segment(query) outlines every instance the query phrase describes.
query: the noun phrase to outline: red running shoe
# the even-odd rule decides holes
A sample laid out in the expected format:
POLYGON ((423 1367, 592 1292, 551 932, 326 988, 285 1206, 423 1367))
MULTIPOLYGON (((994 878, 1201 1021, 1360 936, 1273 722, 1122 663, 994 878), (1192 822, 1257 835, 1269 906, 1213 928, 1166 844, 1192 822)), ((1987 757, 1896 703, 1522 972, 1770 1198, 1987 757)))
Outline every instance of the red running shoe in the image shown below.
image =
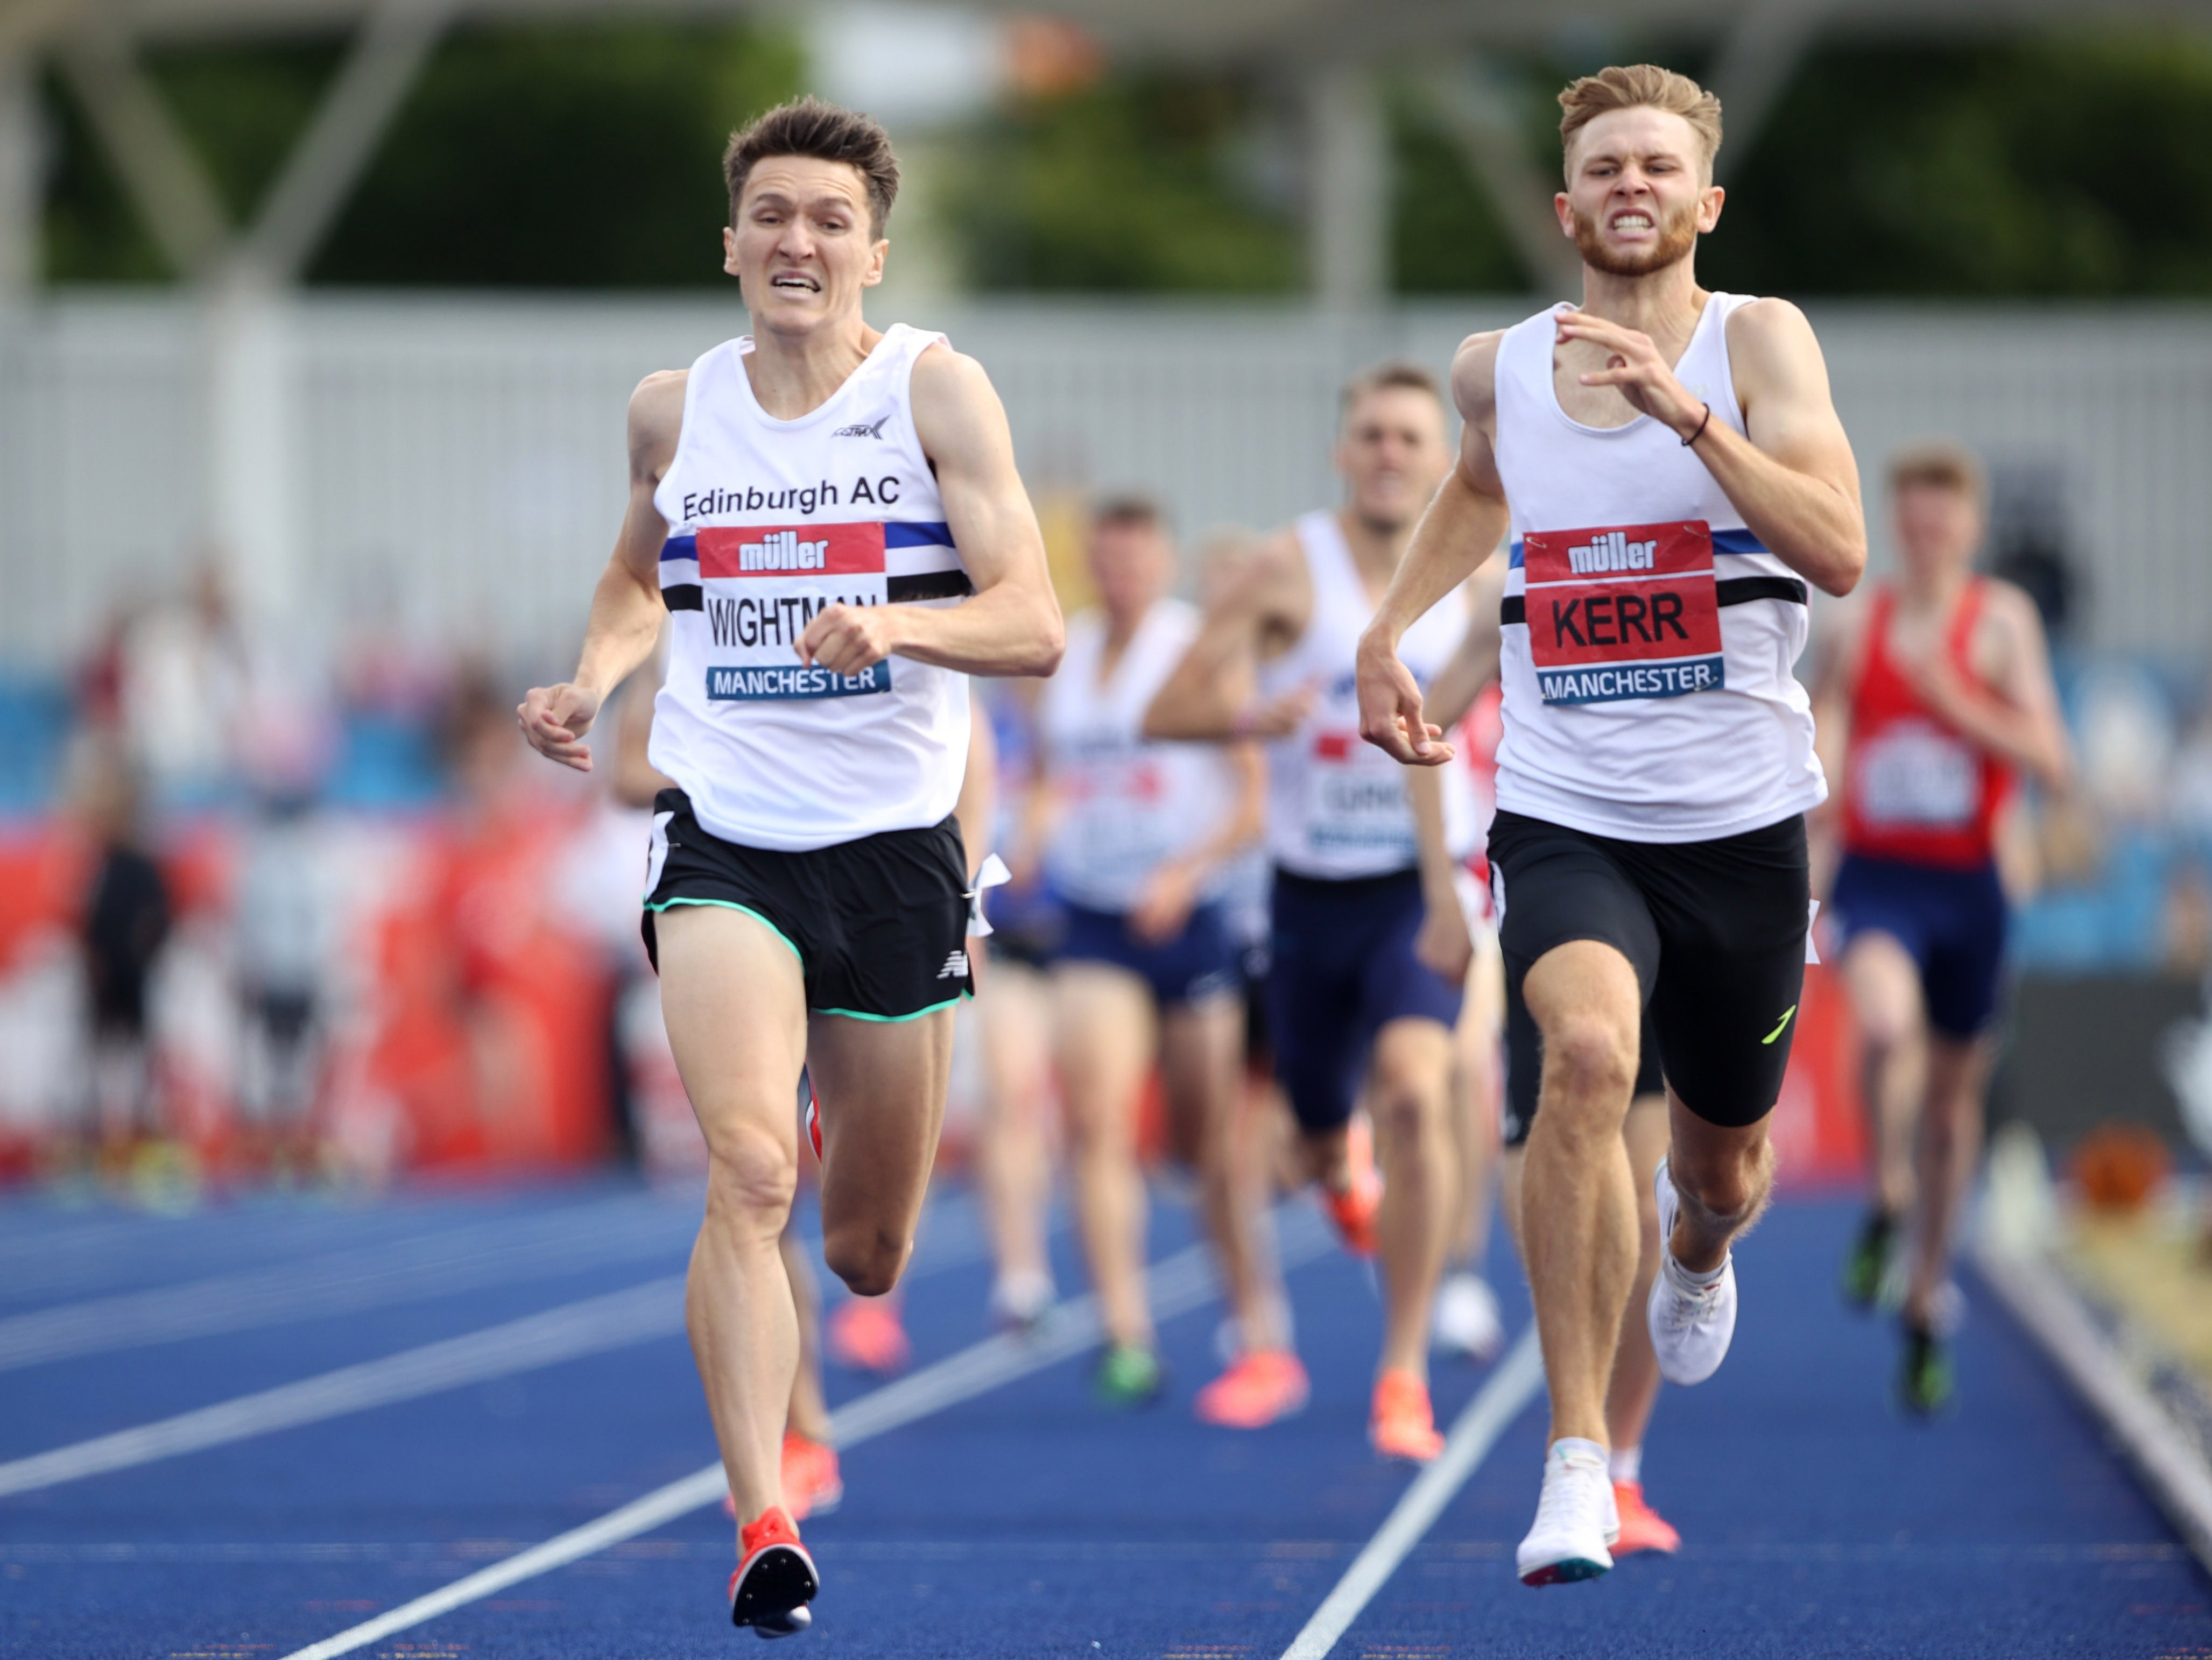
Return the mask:
POLYGON ((1195 1416, 1206 1423, 1241 1429, 1259 1429, 1296 1414, 1308 1403, 1309 1376, 1297 1355, 1287 1349, 1247 1352, 1219 1376, 1200 1390, 1194 1403, 1195 1416))
POLYGON ((1617 1481, 1612 1482, 1619 1518, 1619 1540, 1609 1547, 1614 1558, 1641 1551, 1676 1552, 1680 1542, 1679 1532, 1655 1512, 1644 1500, 1640 1482, 1617 1481))
POLYGON ((1382 1192, 1382 1182, 1374 1163, 1371 1133, 1364 1119, 1353 1119, 1347 1138, 1347 1184, 1341 1190, 1322 1187, 1322 1199, 1349 1253, 1359 1258, 1373 1258, 1377 1250, 1376 1221, 1382 1192))
POLYGON ((832 1446, 787 1430, 782 1444, 781 1460, 781 1483, 787 1511, 795 1523, 823 1515, 836 1509, 843 1493, 837 1452, 832 1446))
POLYGON ((831 1357, 842 1366, 884 1377, 903 1371, 910 1358, 910 1342, 903 1329, 898 1302, 892 1297, 855 1297, 846 1300, 833 1311, 827 1323, 827 1345, 831 1357))
POLYGON ((781 1507, 770 1507, 756 1521, 739 1529, 740 1562, 728 1583, 732 1625, 752 1627, 763 1639, 787 1637, 807 1630, 812 1621, 808 1605, 819 1590, 817 1571, 788 1514, 781 1507))
POLYGON ((1370 1439, 1377 1453, 1384 1457, 1419 1463, 1431 1462, 1443 1450, 1443 1439, 1436 1429, 1427 1384, 1408 1370, 1385 1371, 1375 1386, 1370 1420, 1370 1439))

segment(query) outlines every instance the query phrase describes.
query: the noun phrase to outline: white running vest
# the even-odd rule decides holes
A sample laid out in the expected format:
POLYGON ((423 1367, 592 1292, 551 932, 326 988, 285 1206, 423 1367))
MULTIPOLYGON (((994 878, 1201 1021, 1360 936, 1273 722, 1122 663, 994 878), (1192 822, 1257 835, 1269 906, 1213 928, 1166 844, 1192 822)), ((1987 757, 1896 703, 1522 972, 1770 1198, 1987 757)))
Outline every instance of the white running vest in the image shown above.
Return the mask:
POLYGON ((953 603, 972 591, 911 418, 909 388, 915 359, 945 336, 896 324, 887 330, 867 358, 821 407, 791 421, 771 417, 757 402, 743 362, 750 337, 725 342, 701 356, 690 369, 678 451, 653 499, 671 531, 660 554, 660 585, 670 612, 668 670, 655 703, 649 761, 687 792, 698 822, 725 841, 779 851, 809 851, 887 831, 933 826, 952 811, 964 770, 970 712, 966 676, 900 657, 854 677, 801 664, 793 647, 813 615, 829 603, 953 603))
MULTIPOLYGON (((1197 636, 1198 611, 1179 599, 1162 598, 1149 609, 1105 682, 1098 678, 1108 630, 1103 612, 1085 611, 1068 621, 1063 663, 1041 694, 1038 721, 1045 766, 1058 815, 1044 858, 1054 888, 1079 906, 1121 912, 1133 906, 1153 869, 1215 834, 1234 806, 1236 785, 1230 760, 1217 745, 1146 740, 1140 736, 1145 712, 1197 636)), ((1206 890, 1211 898, 1221 885, 1218 871, 1206 890)))
MULTIPOLYGON (((1346 881, 1416 869, 1419 851, 1402 765, 1360 737, 1355 674, 1356 646, 1375 609, 1334 513, 1317 511, 1298 518, 1293 527, 1307 566, 1313 598, 1310 622, 1294 646, 1260 670, 1261 694, 1273 700, 1304 684, 1315 688, 1316 702, 1302 730, 1267 748, 1269 852, 1276 866, 1304 877, 1346 881)), ((1424 688, 1443 666, 1464 637, 1468 618, 1457 590, 1414 623, 1401 639, 1398 655, 1424 688)), ((1437 768, 1443 788, 1447 846, 1456 859, 1472 849, 1477 833, 1472 796, 1463 766, 1437 768)))
MULTIPOLYGON (((1503 736, 1496 757, 1499 808, 1595 834, 1652 844, 1712 839, 1760 827, 1818 804, 1826 796, 1808 695, 1791 671, 1808 634, 1805 584, 1757 540, 1696 453, 1662 422, 1640 415, 1620 428, 1592 428, 1567 417, 1553 382, 1554 311, 1543 312, 1505 332, 1496 360, 1497 463, 1510 509, 1512 545, 1501 645, 1503 736)), ((1726 319, 1752 297, 1711 294, 1674 373, 1689 391, 1711 406, 1712 421, 1744 432, 1727 351, 1726 319)))

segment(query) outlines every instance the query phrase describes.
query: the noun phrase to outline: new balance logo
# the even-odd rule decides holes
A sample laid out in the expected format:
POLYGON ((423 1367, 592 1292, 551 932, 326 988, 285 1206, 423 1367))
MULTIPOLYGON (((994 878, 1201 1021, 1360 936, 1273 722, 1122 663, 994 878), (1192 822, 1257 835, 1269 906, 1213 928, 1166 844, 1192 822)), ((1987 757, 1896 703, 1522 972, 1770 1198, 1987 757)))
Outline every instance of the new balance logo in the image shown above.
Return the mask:
POLYGON ((1615 572, 1647 571, 1653 568, 1657 541, 1630 542, 1620 530, 1600 533, 1590 544, 1567 548, 1571 573, 1577 575, 1601 574, 1615 572))
POLYGON ((831 436, 837 438, 855 438, 863 437, 880 440, 883 428, 890 418, 888 414, 873 423, 854 423, 836 430, 831 436))
POLYGON ((949 954, 943 968, 936 978, 939 979, 966 978, 969 972, 969 960, 964 949, 956 949, 949 954))

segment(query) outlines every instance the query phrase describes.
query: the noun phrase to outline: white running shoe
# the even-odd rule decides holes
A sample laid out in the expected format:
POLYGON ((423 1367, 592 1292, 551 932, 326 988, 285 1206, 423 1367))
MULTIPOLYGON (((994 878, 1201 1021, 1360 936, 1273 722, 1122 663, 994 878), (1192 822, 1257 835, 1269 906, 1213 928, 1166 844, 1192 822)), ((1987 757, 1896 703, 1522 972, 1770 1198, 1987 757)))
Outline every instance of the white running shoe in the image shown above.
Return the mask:
POLYGON ((988 1303, 992 1323, 1002 1330, 1023 1333, 1034 1332, 1056 1302, 1056 1289, 1049 1275, 1035 1270, 1018 1271, 1000 1275, 994 1283, 988 1303))
POLYGON ((1439 1288, 1432 1319, 1432 1344, 1437 1349, 1485 1362, 1493 1360, 1504 1346, 1504 1332, 1495 1294, 1484 1279, 1470 1271, 1449 1275, 1439 1288))
POLYGON ((1737 1296, 1732 1256, 1724 1260, 1718 1279, 1705 1287, 1689 1283, 1671 1251, 1671 1239, 1679 1213, 1679 1199, 1665 1160, 1657 1166, 1655 1184, 1662 1239, 1662 1260, 1647 1301, 1647 1323, 1660 1372, 1666 1380, 1681 1386, 1703 1382, 1719 1368, 1729 1348, 1737 1317, 1737 1296))
POLYGON ((1563 1441, 1548 1448, 1537 1513, 1531 1530, 1516 1548, 1516 1571, 1522 1584, 1534 1587, 1595 1578, 1614 1566, 1608 1547, 1619 1536, 1619 1519, 1604 1451, 1588 1441, 1570 1445, 1563 1441))

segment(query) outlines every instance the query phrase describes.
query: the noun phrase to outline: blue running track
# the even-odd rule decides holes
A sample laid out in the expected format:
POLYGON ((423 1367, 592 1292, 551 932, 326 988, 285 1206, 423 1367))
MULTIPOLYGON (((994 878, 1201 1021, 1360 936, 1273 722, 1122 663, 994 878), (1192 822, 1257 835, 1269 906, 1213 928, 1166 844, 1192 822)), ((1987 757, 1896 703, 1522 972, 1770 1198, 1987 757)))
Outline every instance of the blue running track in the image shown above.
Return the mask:
MULTIPOLYGON (((19 1198, 0 1204, 0 1655, 31 1660, 276 1660, 697 1471, 714 1453, 670 1282, 683 1269, 697 1198, 607 1184, 491 1193, 418 1193, 368 1208, 260 1199, 172 1221, 19 1198), (306 1420, 258 1430, 251 1403, 200 1450, 151 1457, 138 1439, 101 1443, 127 1462, 77 1475, 23 1460, 431 1345, 429 1359, 354 1373, 306 1420), (541 1314, 521 1336, 450 1342, 541 1314)), ((1543 1434, 1540 1405, 1522 1412, 1333 1651, 1347 1660, 1455 1657, 2212 1656, 2212 1585, 2000 1306, 1969 1281, 1959 1412, 1932 1427, 1905 1421, 1889 1403, 1893 1335, 1843 1312, 1832 1288, 1852 1215, 1839 1203, 1782 1204, 1739 1257, 1745 1315, 1734 1354, 1712 1383, 1664 1395, 1646 1456, 1646 1491, 1686 1540, 1679 1558, 1635 1557, 1600 1583, 1528 1591, 1512 1578, 1512 1548, 1533 1512, 1543 1434)), ((1174 1318, 1162 1331, 1174 1390, 1155 1410, 1118 1417, 1093 1404, 1083 1359, 1069 1359, 951 1404, 851 1451, 842 1511, 805 1527, 826 1579, 814 1632, 779 1652, 795 1659, 1277 1660, 1387 1517, 1409 1478, 1370 1456, 1363 1421, 1380 1314, 1367 1270, 1327 1251, 1290 1276, 1315 1397, 1303 1417, 1258 1434, 1210 1430, 1191 1419, 1189 1396, 1211 1373, 1218 1304, 1174 1318)), ((731 1529, 712 1506, 357 1650, 392 1660, 669 1660, 761 1651, 723 1621, 731 1529)), ((935 1201, 906 1300, 919 1365, 981 1340, 988 1274, 973 1208, 951 1189, 935 1201)), ((1440 1366, 1436 1403, 1449 1421, 1484 1382, 1481 1367, 1440 1366)), ((1492 1272, 1516 1329, 1528 1318, 1516 1271, 1501 1250, 1492 1272)), ((1160 1206, 1155 1257, 1190 1243, 1190 1215, 1160 1206)), ((833 1372, 833 1400, 854 1400, 875 1383, 833 1372)))

